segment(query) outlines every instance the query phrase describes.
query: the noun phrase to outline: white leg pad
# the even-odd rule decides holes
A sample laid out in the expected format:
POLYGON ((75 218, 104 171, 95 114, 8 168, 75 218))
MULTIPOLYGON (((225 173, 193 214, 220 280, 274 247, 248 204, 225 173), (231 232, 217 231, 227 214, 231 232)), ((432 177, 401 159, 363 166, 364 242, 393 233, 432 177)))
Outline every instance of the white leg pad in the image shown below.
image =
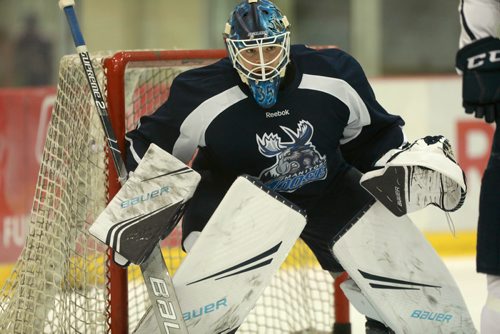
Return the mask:
MULTIPOLYGON (((189 251, 173 277, 173 281, 189 334, 226 333, 239 327, 253 308, 259 297, 268 285, 300 235, 307 222, 303 212, 289 202, 262 187, 257 181, 250 178, 238 177, 229 190, 201 233, 190 233, 184 244, 189 251)), ((148 319, 152 317, 151 311, 141 323, 137 333, 156 333, 155 322, 148 319)))
POLYGON ((336 258, 361 290, 363 295, 385 324, 397 333, 477 333, 459 289, 445 265, 422 234, 407 216, 396 217, 380 203, 377 202, 359 216, 361 217, 334 243, 333 252, 336 258))

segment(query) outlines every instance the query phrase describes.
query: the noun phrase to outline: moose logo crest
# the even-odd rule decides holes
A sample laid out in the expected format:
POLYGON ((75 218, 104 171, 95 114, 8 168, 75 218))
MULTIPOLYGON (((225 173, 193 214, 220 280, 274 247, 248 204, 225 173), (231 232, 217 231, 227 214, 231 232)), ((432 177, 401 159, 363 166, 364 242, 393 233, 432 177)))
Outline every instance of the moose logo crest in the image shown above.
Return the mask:
POLYGON ((283 126, 279 127, 292 139, 288 142, 283 142, 278 134, 272 133, 269 134, 265 133, 262 137, 256 136, 259 152, 266 157, 271 158, 275 157, 276 161, 274 165, 264 170, 260 173, 259 178, 272 190, 284 192, 292 192, 306 184, 315 181, 325 179, 327 175, 327 170, 326 157, 319 154, 315 147, 310 141, 312 137, 314 130, 311 124, 307 121, 301 120, 298 124, 297 132, 283 126))

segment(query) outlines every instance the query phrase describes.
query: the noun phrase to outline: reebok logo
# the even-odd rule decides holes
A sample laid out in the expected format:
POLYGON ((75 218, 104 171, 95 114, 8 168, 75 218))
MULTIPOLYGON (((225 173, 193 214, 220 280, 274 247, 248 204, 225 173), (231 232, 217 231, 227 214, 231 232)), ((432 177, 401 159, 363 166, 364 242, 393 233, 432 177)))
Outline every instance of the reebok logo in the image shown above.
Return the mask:
POLYGON ((270 112, 266 112, 266 118, 272 118, 284 116, 290 115, 289 111, 290 110, 286 109, 282 111, 270 112))

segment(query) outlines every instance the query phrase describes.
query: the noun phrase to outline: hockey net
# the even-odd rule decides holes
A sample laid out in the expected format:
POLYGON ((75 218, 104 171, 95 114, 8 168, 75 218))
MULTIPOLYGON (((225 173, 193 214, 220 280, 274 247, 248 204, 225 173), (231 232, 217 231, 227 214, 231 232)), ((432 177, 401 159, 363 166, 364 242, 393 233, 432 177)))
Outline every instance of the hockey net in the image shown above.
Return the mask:
MULTIPOLYGON (((105 144, 105 136, 77 55, 63 57, 60 63, 57 97, 48 131, 38 178, 27 241, 10 277, 0 292, 0 333, 124 333, 133 331, 149 305, 149 301, 139 268, 133 265, 126 269, 119 268, 109 259, 106 248, 88 234, 88 228, 120 187, 105 144)), ((322 271, 307 247, 299 240, 238 333, 331 333, 336 318, 342 322, 348 322, 348 304, 328 273, 322 271)), ((96 53, 91 56, 97 76, 107 100, 112 123, 123 153, 125 132, 133 128, 141 116, 151 113, 168 98, 170 84, 175 76, 188 69, 208 64, 226 55, 222 50, 202 51, 137 51, 112 53, 96 53)), ((168 268, 173 276, 184 255, 180 247, 180 225, 162 244, 162 251, 168 268)))

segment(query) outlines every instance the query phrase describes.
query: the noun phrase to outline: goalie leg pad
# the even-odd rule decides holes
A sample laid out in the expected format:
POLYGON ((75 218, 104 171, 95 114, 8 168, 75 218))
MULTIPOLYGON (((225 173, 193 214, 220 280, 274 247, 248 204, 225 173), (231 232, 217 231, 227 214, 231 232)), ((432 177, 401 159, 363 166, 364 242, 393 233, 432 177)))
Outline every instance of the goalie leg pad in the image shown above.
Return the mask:
POLYGON ((333 254, 361 290, 369 303, 376 311, 385 324, 397 333, 476 333, 470 316, 459 289, 447 268, 423 235, 407 216, 396 217, 377 201, 373 206, 363 213, 333 245, 333 254))
MULTIPOLYGON (((173 279, 176 293, 190 334, 221 333, 229 333, 240 326, 259 298, 299 237, 306 224, 306 219, 302 211, 278 195, 268 190, 259 182, 249 177, 238 177, 220 203, 176 272, 173 279)), ((147 333, 139 329, 137 333, 147 333)))
POLYGON ((421 209, 429 205, 434 205, 445 211, 454 211, 461 207, 464 202, 467 188, 464 173, 455 161, 450 145, 447 139, 442 136, 429 136, 418 140, 404 149, 396 152, 387 162, 383 168, 365 173, 361 179, 360 184, 398 217, 421 209))

